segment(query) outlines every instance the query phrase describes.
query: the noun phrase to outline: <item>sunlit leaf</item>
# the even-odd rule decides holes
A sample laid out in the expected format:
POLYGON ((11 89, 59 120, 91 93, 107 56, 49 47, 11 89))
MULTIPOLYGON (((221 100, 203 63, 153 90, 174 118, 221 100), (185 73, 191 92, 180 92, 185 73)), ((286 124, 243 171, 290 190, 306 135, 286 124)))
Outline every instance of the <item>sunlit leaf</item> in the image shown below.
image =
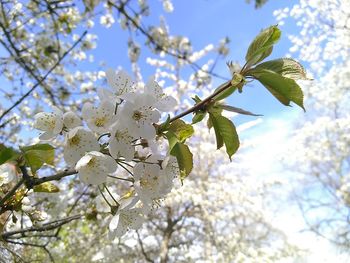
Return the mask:
POLYGON ((233 155, 238 149, 240 144, 239 141, 238 135, 236 129, 234 125, 230 120, 223 116, 222 115, 210 114, 210 117, 215 131, 217 144, 217 148, 220 149, 225 143, 226 151, 231 161, 232 154, 233 155))
POLYGON ((272 51, 273 47, 273 45, 279 41, 281 34, 281 32, 275 24, 274 26, 270 26, 270 27, 261 31, 260 33, 253 41, 250 45, 246 54, 247 68, 258 63, 270 55, 272 51))
POLYGON ((270 92, 273 95, 284 105, 289 106, 291 101, 293 102, 305 110, 303 103, 303 93, 301 89, 297 83, 292 79, 286 78, 275 72, 270 70, 259 70, 261 71, 252 73, 252 75, 264 85, 270 92))
POLYGON ((51 193, 55 193, 60 191, 58 187, 52 183, 50 182, 44 182, 44 183, 34 186, 33 189, 34 192, 42 192, 51 193))
POLYGON ((302 65, 298 62, 290 58, 282 58, 274 60, 273 60, 261 63, 254 68, 250 70, 248 74, 255 74, 262 70, 269 70, 279 74, 284 77, 296 80, 304 79, 304 80, 308 79, 306 75, 306 72, 302 65))
POLYGON ((38 170, 45 164, 53 165, 54 163, 54 147, 48 144, 38 144, 34 145, 28 146, 21 148, 25 160, 27 165, 30 167, 32 172, 34 173, 38 170))

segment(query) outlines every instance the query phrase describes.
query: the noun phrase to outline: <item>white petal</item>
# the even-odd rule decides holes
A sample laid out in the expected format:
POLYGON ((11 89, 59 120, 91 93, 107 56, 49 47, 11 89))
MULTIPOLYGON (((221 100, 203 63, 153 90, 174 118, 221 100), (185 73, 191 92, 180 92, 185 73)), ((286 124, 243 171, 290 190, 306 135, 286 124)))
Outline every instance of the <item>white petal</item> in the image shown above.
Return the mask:
POLYGON ((151 124, 146 124, 140 128, 139 135, 146 139, 150 140, 154 138, 155 138, 156 134, 156 132, 155 127, 151 124))
POLYGON ((69 129, 72 129, 82 125, 82 121, 79 116, 75 113, 71 111, 67 112, 63 115, 63 122, 65 126, 69 129))
POLYGON ((171 96, 168 96, 163 98, 155 104, 155 108, 163 112, 173 111, 177 104, 177 102, 175 98, 171 96))
POLYGON ((39 139, 43 141, 52 140, 55 136, 57 134, 52 133, 54 132, 48 131, 43 133, 39 136, 39 139))
POLYGON ((115 214, 117 215, 113 216, 110 222, 109 226, 109 230, 112 231, 116 230, 118 226, 120 217, 119 214, 115 214))
POLYGON ((87 103, 84 103, 82 110, 82 116, 84 120, 87 120, 95 116, 96 114, 96 107, 94 107, 92 103, 89 102, 85 102, 87 103))
POLYGON ((78 170, 85 166, 89 163, 92 158, 92 156, 88 154, 84 156, 77 162, 77 163, 75 167, 76 170, 78 170))
POLYGON ((110 156, 106 155, 104 155, 104 159, 103 164, 104 162, 104 167, 103 167, 105 172, 108 173, 113 173, 115 172, 117 168, 117 164, 115 160, 110 156))

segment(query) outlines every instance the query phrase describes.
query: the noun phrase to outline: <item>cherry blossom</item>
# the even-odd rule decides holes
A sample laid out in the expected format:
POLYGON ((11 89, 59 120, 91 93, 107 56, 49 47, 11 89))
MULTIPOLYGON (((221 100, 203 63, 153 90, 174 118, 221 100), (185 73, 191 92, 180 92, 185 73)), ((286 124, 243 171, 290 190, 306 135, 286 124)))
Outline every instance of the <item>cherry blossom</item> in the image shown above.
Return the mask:
POLYGON ((37 113, 34 117, 34 128, 45 132, 39 136, 40 140, 51 140, 61 132, 63 127, 63 114, 61 110, 54 106, 52 107, 53 111, 53 112, 49 113, 43 112, 37 113))
POLYGON ((125 123, 132 135, 136 137, 141 137, 147 139, 153 139, 156 134, 155 126, 154 128, 153 123, 157 123, 161 116, 159 112, 153 106, 156 102, 156 98, 146 93, 141 93, 133 95, 133 101, 126 101, 125 105, 121 110, 119 114, 120 120, 125 123))
POLYGON ((165 112, 173 110, 177 104, 177 102, 175 98, 171 96, 167 96, 167 95, 163 93, 163 88, 153 79, 155 78, 150 78, 150 79, 145 86, 145 94, 149 94, 156 98, 157 101, 154 105, 154 107, 163 112, 165 112))
POLYGON ((65 139, 64 154, 64 158, 67 164, 74 166, 80 158, 84 156, 86 152, 92 151, 96 151, 100 149, 99 144, 96 139, 94 135, 91 131, 87 130, 83 127, 80 126, 73 129, 67 133, 65 139))
POLYGON ((82 157, 76 164, 75 168, 78 172, 80 180, 86 183, 96 185, 102 184, 106 181, 108 174, 115 172, 117 168, 117 164, 113 158, 109 156, 96 151, 91 151, 82 157))
POLYGON ((63 122, 65 127, 69 129, 73 129, 74 128, 82 125, 82 121, 80 117, 75 113, 71 111, 70 111, 63 114, 63 122))
POLYGON ((110 125, 114 123, 116 117, 114 114, 115 109, 115 105, 111 102, 106 100, 101 102, 101 103, 98 108, 92 105, 92 104, 88 102, 84 104, 82 111, 82 115, 88 126, 91 130, 96 132, 99 133, 103 133, 108 131, 110 125))
POLYGON ((113 158, 117 159, 121 157, 124 157, 126 161, 131 161, 134 157, 135 148, 132 144, 135 139, 135 137, 131 135, 131 134, 128 128, 123 126, 119 121, 112 126, 111 131, 111 136, 109 142, 108 148, 110 153, 113 158))

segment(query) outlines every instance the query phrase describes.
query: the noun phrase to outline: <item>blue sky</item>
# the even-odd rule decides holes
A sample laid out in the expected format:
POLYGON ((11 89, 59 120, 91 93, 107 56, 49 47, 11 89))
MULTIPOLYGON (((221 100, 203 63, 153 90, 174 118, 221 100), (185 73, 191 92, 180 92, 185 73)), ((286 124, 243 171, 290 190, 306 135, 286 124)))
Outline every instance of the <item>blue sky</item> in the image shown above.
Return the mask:
MULTIPOLYGON (((163 13, 169 26, 171 34, 187 36, 191 41, 194 49, 198 50, 210 43, 216 43, 227 35, 231 40, 230 46, 231 52, 226 60, 238 61, 243 64, 246 51, 250 43, 260 30, 276 23, 273 11, 280 8, 290 7, 298 1, 285 1, 271 0, 260 9, 255 9, 253 4, 248 4, 243 0, 220 0, 216 1, 210 0, 193 0, 189 1, 173 0, 175 10, 171 13, 164 13, 160 1, 151 1, 151 16, 144 20, 145 25, 159 25, 159 14, 163 13)), ((119 25, 115 24, 108 30, 98 25, 94 28, 93 32, 98 35, 98 47, 95 52, 96 61, 104 60, 107 66, 114 68, 121 66, 130 72, 130 63, 126 55, 128 33, 119 29, 119 25)), ((244 108, 253 112, 262 114, 266 117, 276 117, 281 114, 299 113, 303 111, 295 106, 291 108, 282 105, 259 84, 249 84, 242 94, 236 94, 230 99, 230 103, 235 106, 244 108)), ((290 46, 287 34, 296 30, 295 25, 284 25, 282 29, 283 33, 280 41, 276 46, 270 59, 285 56, 290 46)), ((152 56, 145 48, 140 59, 141 69, 145 79, 154 73, 154 68, 144 63, 146 56, 152 56)), ((225 60, 221 60, 215 71, 224 76, 229 76, 225 60)), ((235 122, 240 123, 252 120, 253 117, 241 116, 237 118, 235 122)), ((222 84, 220 80, 215 80, 216 85, 222 84)))

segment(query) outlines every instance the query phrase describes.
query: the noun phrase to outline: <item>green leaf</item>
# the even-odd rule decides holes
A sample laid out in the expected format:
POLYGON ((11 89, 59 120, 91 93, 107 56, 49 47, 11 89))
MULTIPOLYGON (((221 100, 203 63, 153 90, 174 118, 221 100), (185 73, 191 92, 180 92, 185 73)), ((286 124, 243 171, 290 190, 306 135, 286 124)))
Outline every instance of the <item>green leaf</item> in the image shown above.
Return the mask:
POLYGON ((284 105, 289 106, 291 101, 298 105, 305 111, 303 104, 303 93, 301 89, 297 83, 292 79, 284 77, 277 73, 273 71, 269 70, 261 70, 258 72, 253 72, 252 75, 254 77, 262 83, 270 92, 274 96, 284 105))
POLYGON ((192 119, 192 124, 198 123, 199 122, 203 120, 206 115, 206 112, 200 111, 197 112, 196 111, 192 119))
POLYGON ((210 114, 211 121, 212 121, 216 136, 217 144, 217 149, 220 149, 225 143, 226 151, 231 161, 232 154, 233 155, 238 149, 240 144, 237 132, 235 127, 232 121, 221 115, 210 114))
POLYGON ((165 131, 168 130, 168 129, 170 125, 170 121, 171 119, 169 113, 165 122, 158 126, 157 130, 157 134, 160 135, 165 131))
POLYGON ((194 131, 194 130, 191 124, 188 124, 183 121, 184 120, 178 119, 171 123, 169 127, 169 131, 172 131, 181 142, 185 141, 186 139, 191 137, 193 135, 194 131))
POLYGON ((51 193, 55 193, 60 191, 58 187, 57 186, 50 182, 44 182, 44 183, 37 185, 33 187, 34 192, 42 192, 51 193))
POLYGON ((26 163, 31 169, 32 173, 36 174, 36 171, 40 169, 45 163, 51 165, 55 164, 54 163, 54 147, 48 144, 38 144, 34 145, 23 147, 21 149, 24 155, 24 160, 25 158, 26 163))
POLYGON ((254 65, 261 61, 270 55, 273 49, 273 45, 279 41, 281 35, 281 31, 278 29, 277 25, 273 25, 275 26, 270 26, 270 27, 261 31, 260 33, 253 41, 250 45, 246 54, 247 68, 250 68, 250 66, 254 65))
POLYGON ((179 142, 179 140, 175 134, 174 132, 170 131, 169 131, 164 135, 167 137, 169 145, 169 151, 171 151, 175 144, 179 142))
POLYGON ((4 144, 0 144, 0 165, 10 160, 12 160, 18 156, 18 153, 10 147, 6 147, 4 144))
POLYGON ((190 151, 189 147, 186 145, 180 142, 179 142, 174 145, 174 146, 170 152, 170 154, 176 157, 179 166, 180 172, 180 179, 182 180, 186 178, 190 173, 192 171, 193 165, 193 155, 190 151))
MULTIPOLYGON (((217 149, 220 149, 224 144, 223 138, 222 137, 219 131, 219 128, 216 122, 215 117, 216 116, 215 114, 210 114, 209 117, 210 115, 209 119, 211 124, 214 128, 215 135, 216 137, 217 149)), ((217 116, 221 116, 219 115, 217 115, 217 116)))
POLYGON ((201 100, 198 95, 194 95, 196 96, 192 97, 192 101, 193 99, 197 105, 200 101, 201 103, 201 100))
POLYGON ((257 74, 262 70, 269 70, 279 74, 285 78, 289 78, 295 80, 304 79, 302 80, 307 80, 306 72, 302 65, 298 62, 290 58, 281 58, 279 59, 273 60, 262 63, 258 65, 253 69, 252 69, 246 73, 249 74, 257 74))

